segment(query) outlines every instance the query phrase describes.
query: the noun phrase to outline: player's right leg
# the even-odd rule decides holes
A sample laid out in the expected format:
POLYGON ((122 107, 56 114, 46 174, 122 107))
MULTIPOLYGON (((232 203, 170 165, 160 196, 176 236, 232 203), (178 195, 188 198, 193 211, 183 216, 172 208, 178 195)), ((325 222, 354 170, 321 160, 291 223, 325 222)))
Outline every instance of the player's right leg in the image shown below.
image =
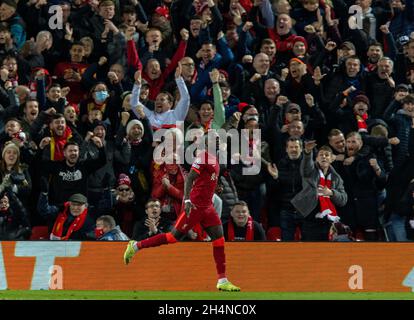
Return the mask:
MULTIPOLYGON (((225 247, 225 241, 222 227, 221 222, 217 220, 219 224, 204 228, 212 240, 213 252, 213 256, 216 264, 216 268, 218 277, 217 285, 217 289, 221 291, 234 292, 240 291, 241 289, 233 284, 227 279, 226 272, 226 261, 224 245, 225 247)), ((214 223, 213 219, 210 223, 214 223)))

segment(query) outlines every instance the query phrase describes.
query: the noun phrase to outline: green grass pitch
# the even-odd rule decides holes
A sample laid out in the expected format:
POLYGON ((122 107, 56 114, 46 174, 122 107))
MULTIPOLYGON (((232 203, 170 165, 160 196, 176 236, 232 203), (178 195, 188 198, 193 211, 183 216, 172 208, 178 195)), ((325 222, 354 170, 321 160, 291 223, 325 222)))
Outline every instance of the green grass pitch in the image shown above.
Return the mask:
POLYGON ((5 290, 0 292, 0 300, 414 300, 414 293, 410 292, 404 293, 394 293, 380 292, 376 293, 368 292, 237 292, 233 293, 217 292, 200 292, 178 291, 86 291, 44 290, 35 291, 23 290, 5 290))

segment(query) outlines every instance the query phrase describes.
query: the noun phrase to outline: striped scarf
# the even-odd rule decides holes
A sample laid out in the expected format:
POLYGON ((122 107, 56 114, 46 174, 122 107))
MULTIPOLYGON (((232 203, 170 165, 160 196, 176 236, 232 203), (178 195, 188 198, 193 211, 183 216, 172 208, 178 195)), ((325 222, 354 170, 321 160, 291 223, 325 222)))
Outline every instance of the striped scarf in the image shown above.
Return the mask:
MULTIPOLYGON (((315 218, 323 218, 326 216, 330 221, 334 222, 338 222, 340 218, 337 214, 337 213, 336 209, 329 196, 324 196, 318 193, 318 197, 320 208, 320 212, 316 214, 315 218)), ((332 185, 331 177, 331 173, 330 173, 325 177, 322 171, 322 170, 319 169, 319 187, 326 187, 330 189, 331 189, 332 185)))

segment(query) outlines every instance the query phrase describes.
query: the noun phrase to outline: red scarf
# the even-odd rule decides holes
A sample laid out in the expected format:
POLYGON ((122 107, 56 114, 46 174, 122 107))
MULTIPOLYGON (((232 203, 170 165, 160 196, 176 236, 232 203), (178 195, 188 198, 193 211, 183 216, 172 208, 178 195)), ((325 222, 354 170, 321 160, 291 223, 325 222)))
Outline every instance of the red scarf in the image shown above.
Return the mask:
POLYGON ((68 240, 73 232, 79 230, 84 224, 88 213, 87 208, 78 216, 74 220, 69 227, 65 236, 62 236, 63 231, 64 227, 64 224, 68 217, 69 202, 64 203, 64 210, 58 216, 55 223, 51 233, 50 238, 52 240, 56 239, 61 240, 68 240))
POLYGON ((62 136, 58 136, 51 132, 50 151, 50 159, 54 161, 59 161, 64 159, 63 149, 68 140, 72 137, 72 132, 69 126, 66 126, 66 128, 63 135, 62 136))
POLYGON ((365 112, 362 116, 358 115, 356 115, 356 117, 358 128, 358 132, 367 132, 367 128, 368 128, 366 121, 368 118, 368 114, 366 113, 365 112))
MULTIPOLYGON (((251 216, 249 216, 248 219, 246 226, 246 230, 245 241, 253 241, 254 239, 254 227, 253 220, 251 216)), ((235 236, 233 219, 229 219, 228 226, 228 241, 234 241, 235 236)))
MULTIPOLYGON (((337 214, 336 209, 329 196, 323 196, 318 194, 318 198, 320 206, 320 213, 316 213, 316 218, 323 218, 327 215, 328 220, 335 222, 339 221, 339 217, 337 214)), ((326 178, 321 170, 319 168, 319 175, 320 177, 319 182, 319 186, 324 187, 331 189, 332 185, 331 177, 331 173, 329 173, 326 178)))

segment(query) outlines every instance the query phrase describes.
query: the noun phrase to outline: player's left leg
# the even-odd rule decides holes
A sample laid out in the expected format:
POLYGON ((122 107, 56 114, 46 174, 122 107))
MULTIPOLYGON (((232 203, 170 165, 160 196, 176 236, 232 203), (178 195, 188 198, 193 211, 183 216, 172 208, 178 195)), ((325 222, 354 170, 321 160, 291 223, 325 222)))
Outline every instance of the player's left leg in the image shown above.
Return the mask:
POLYGON ((191 217, 187 217, 184 212, 183 212, 177 220, 177 221, 171 232, 165 233, 161 233, 146 239, 139 241, 131 240, 128 245, 124 253, 124 260, 125 264, 129 264, 136 252, 142 249, 160 246, 166 244, 173 244, 182 239, 187 232, 192 226, 198 222, 198 216, 195 212, 191 217))
POLYGON ((217 289, 224 291, 240 291, 240 288, 234 285, 227 279, 226 274, 226 270, 225 251, 224 247, 225 243, 224 235, 222 225, 218 225, 207 227, 205 229, 207 233, 210 237, 212 241, 213 249, 213 254, 216 266, 218 277, 217 289))

